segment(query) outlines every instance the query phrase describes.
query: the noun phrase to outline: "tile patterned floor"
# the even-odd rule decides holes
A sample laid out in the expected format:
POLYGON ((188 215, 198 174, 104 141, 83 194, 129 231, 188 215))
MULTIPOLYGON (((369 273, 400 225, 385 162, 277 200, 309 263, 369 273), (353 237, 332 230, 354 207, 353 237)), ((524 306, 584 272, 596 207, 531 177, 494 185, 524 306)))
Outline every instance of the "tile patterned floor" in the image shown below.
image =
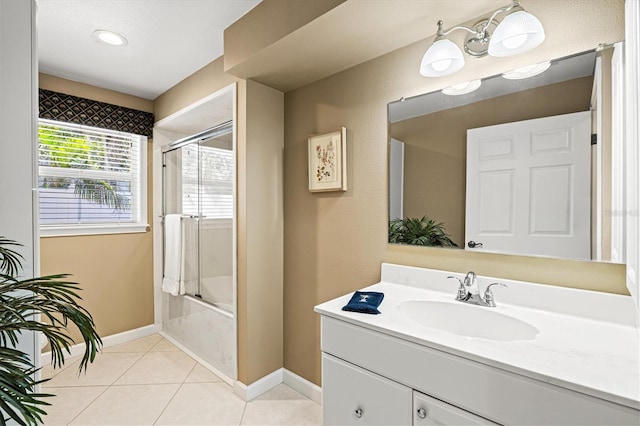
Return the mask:
POLYGON ((64 368, 54 370, 49 366, 43 367, 43 377, 52 379, 43 385, 43 392, 55 394, 49 401, 53 405, 44 409, 49 413, 44 419, 44 425, 236 425, 318 425, 322 423, 320 406, 283 384, 247 403, 233 393, 232 388, 214 374, 187 355, 160 335, 153 335, 103 350, 86 372, 78 376, 78 358, 67 359, 64 368))

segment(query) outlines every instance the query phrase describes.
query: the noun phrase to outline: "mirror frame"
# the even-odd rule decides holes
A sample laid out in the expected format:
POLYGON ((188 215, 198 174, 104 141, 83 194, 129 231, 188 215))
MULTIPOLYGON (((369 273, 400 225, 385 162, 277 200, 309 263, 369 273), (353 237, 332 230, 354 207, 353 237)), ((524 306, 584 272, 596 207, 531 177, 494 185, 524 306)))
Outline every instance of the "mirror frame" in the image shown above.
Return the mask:
POLYGON ((626 163, 625 169, 627 238, 626 245, 626 285, 634 300, 636 311, 636 325, 640 334, 640 174, 638 170, 640 166, 640 148, 638 147, 640 138, 640 47, 640 2, 633 0, 625 0, 625 62, 624 66, 625 82, 625 98, 624 105, 626 130, 624 139, 626 163))

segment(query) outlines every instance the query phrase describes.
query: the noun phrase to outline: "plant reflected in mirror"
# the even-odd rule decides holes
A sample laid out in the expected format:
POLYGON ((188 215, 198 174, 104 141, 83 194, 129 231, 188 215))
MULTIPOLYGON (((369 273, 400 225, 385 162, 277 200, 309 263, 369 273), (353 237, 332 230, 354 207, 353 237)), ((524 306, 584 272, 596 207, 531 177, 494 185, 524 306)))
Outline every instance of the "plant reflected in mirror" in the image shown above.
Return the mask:
POLYGON ((407 217, 403 219, 398 218, 390 220, 389 225, 389 243, 395 243, 426 246, 451 247, 458 247, 456 243, 452 241, 446 231, 443 223, 437 223, 432 219, 425 216, 421 218, 413 218, 407 217))

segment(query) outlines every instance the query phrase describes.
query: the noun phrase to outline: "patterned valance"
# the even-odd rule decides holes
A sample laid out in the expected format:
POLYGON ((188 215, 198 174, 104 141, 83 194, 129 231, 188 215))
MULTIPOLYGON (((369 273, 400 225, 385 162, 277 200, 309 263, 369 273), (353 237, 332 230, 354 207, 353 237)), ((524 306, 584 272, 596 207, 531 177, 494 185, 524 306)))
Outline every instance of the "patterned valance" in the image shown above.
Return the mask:
POLYGON ((128 108, 42 89, 39 89, 39 117, 41 118, 125 132, 152 137, 152 131, 154 123, 154 114, 128 108))

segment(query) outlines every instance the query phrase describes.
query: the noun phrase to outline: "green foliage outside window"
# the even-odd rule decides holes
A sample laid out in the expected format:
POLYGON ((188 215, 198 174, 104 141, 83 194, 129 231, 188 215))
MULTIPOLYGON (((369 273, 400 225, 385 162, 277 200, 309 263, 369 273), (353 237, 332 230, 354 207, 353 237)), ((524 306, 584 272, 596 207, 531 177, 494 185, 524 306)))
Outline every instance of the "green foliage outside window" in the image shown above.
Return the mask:
MULTIPOLYGON (((100 141, 90 137, 76 137, 67 133, 62 129, 55 126, 40 125, 38 129, 39 143, 39 166, 73 169, 86 169, 101 170, 105 168, 105 159, 107 158, 106 145, 100 141)), ((116 182, 98 179, 41 176, 39 187, 44 188, 67 189, 73 187, 75 196, 86 201, 110 207, 116 210, 127 210, 131 204, 129 199, 116 191, 116 182)), ((114 153, 109 153, 110 158, 114 158, 114 153)), ((117 165, 111 168, 117 170, 117 165)), ((126 154, 120 154, 123 158, 126 154)))

